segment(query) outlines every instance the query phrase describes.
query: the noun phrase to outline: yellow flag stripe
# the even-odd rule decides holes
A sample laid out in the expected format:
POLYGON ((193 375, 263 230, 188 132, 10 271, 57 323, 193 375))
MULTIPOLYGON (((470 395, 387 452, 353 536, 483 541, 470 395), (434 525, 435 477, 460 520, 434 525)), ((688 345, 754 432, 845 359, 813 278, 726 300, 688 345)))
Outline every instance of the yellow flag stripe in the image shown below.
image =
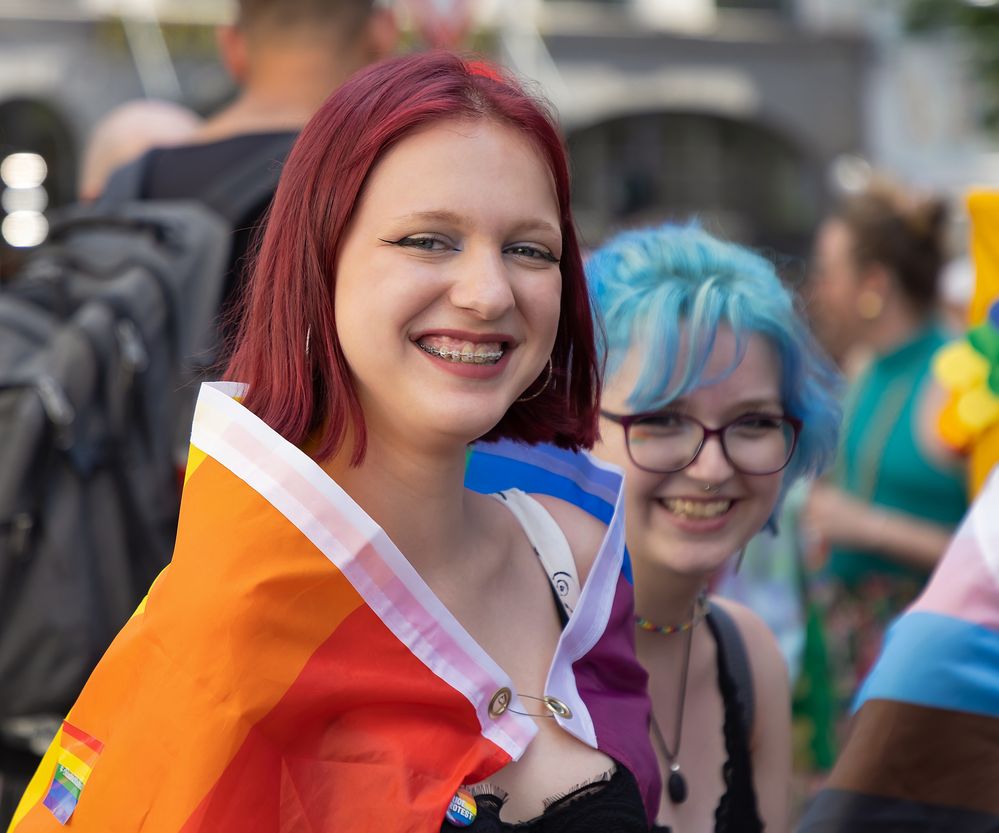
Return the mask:
POLYGON ((185 485, 204 461, 207 457, 206 453, 202 451, 192 444, 189 449, 188 459, 184 477, 184 481, 185 485))
POLYGON ((33 807, 43 801, 54 775, 60 752, 61 754, 62 729, 60 728, 29 784, 18 805, 7 833, 12 833, 18 825, 33 807))
POLYGON ((85 783, 92 771, 92 767, 68 750, 63 749, 60 754, 57 763, 62 765, 85 783))

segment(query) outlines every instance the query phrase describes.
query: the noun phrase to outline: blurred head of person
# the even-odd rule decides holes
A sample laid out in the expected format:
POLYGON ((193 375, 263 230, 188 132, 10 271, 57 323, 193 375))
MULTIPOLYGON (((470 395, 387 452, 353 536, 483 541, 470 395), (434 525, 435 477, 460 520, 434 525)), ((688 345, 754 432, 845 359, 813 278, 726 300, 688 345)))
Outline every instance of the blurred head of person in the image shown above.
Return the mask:
POLYGON ((167 100, 140 99, 127 102, 111 110, 94 127, 86 143, 81 164, 78 192, 80 201, 92 201, 100 195, 111 173, 118 168, 137 158, 151 148, 182 144, 192 139, 202 122, 201 118, 189 108, 167 100))
POLYGON ((846 196, 819 228, 815 244, 810 285, 810 314, 817 337, 836 360, 842 362, 854 347, 885 352, 902 343, 934 314, 938 299, 938 280, 946 258, 945 241, 946 205, 938 198, 917 196, 886 180, 876 178, 862 191, 846 196))
MULTIPOLYGON (((236 18, 233 24, 219 28, 218 37, 223 60, 237 84, 243 87, 280 84, 282 80, 308 83, 308 73, 316 74, 315 83, 323 85, 326 95, 358 69, 391 53, 397 44, 398 31, 394 16, 386 6, 373 0, 238 0, 236 18)), ((286 95, 294 95, 294 90, 286 90, 286 95)))
POLYGON ((598 342, 607 364, 601 406, 601 438, 594 453, 625 468, 627 544, 637 564, 651 562, 684 576, 706 578, 775 517, 783 495, 797 478, 823 470, 835 451, 838 429, 837 372, 815 341, 770 261, 740 246, 718 240, 696 226, 667 225, 620 234, 593 254, 586 267, 596 312, 604 325, 598 342))
POLYGON ((506 437, 529 443, 551 442, 569 448, 591 447, 596 433, 597 369, 589 300, 570 207, 568 162, 554 116, 497 68, 439 51, 383 61, 357 73, 327 100, 304 128, 284 168, 252 276, 234 353, 225 377, 249 385, 243 404, 292 443, 309 445, 315 460, 332 460, 347 440, 352 465, 363 463, 369 432, 391 423, 391 432, 420 431, 428 443, 440 432, 460 433, 463 442, 506 437), (442 338, 459 343, 473 330, 480 345, 495 342, 494 368, 464 369, 462 382, 427 370, 427 352, 442 358, 442 338), (491 184, 467 160, 488 169, 490 154, 468 157, 464 150, 487 143, 508 168, 490 172, 491 184), (455 267, 455 252, 479 253, 474 267, 455 267), (468 386, 466 379, 486 372, 493 384, 468 386), (482 240, 502 238, 484 257, 482 240), (496 302, 482 307, 483 293, 496 302))

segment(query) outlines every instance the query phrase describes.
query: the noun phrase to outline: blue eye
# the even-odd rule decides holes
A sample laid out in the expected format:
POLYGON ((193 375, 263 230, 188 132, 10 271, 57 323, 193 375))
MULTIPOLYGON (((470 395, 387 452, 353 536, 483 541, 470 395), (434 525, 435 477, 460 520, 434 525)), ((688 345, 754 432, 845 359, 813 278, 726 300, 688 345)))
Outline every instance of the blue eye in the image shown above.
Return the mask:
POLYGON ((517 244, 506 248, 505 252, 519 257, 523 257, 534 260, 539 260, 554 264, 559 263, 559 259, 548 250, 540 247, 526 244, 517 244))

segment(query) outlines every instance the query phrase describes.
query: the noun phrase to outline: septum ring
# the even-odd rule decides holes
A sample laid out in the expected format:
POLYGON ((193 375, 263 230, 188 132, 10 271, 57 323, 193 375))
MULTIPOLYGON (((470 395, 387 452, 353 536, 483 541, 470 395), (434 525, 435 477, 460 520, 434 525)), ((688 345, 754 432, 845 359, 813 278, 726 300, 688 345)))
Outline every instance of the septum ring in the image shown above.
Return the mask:
POLYGON ((721 488, 719 484, 712 484, 707 482, 702 485, 702 491, 705 493, 714 493, 718 492, 721 488))

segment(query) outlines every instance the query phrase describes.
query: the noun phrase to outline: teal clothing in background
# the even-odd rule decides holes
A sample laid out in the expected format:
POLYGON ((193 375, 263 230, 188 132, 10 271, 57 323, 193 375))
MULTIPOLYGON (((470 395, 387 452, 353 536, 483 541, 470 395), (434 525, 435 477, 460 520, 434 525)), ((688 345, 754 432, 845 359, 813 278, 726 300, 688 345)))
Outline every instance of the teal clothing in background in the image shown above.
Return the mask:
MULTIPOLYGON (((944 468, 924 456, 917 440, 918 405, 931 372, 931 362, 935 352, 949 340, 941 329, 933 325, 919 332, 915 338, 888 354, 876 358, 852 386, 847 398, 840 451, 836 472, 836 486, 865 502, 902 511, 924 520, 956 527, 968 507, 964 474, 959 468, 944 468)), ((850 586, 873 576, 906 578, 924 582, 928 574, 887 559, 874 552, 843 548, 832 548, 827 568, 829 576, 850 586)))

